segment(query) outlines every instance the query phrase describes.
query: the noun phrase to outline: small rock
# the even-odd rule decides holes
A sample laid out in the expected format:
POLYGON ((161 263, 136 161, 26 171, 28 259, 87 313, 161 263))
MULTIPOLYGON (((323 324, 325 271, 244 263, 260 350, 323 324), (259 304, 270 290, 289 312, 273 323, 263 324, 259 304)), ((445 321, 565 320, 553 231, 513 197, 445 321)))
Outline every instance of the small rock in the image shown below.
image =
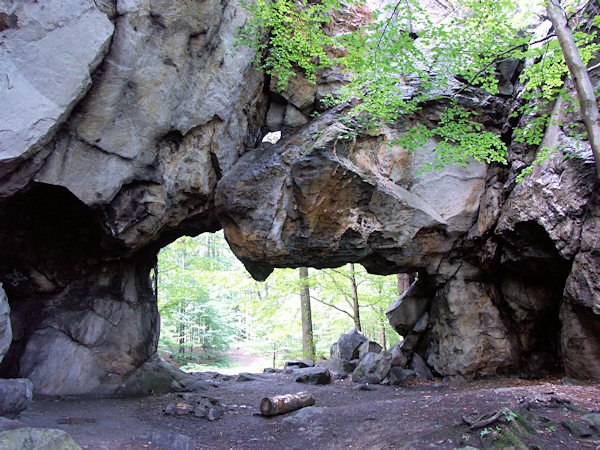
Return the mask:
POLYGON ((403 386, 415 378, 413 370, 409 369, 405 369, 400 367, 392 367, 389 372, 388 379, 390 384, 398 386, 403 386))
POLYGON ((23 378, 18 379, 0 379, 0 416, 5 416, 9 418, 14 418, 22 411, 29 407, 32 401, 33 395, 33 386, 30 380, 23 378))
POLYGON ((209 421, 214 421, 219 419, 223 417, 224 413, 224 409, 219 405, 214 405, 216 406, 211 407, 208 411, 207 417, 209 421))
POLYGON ((196 448, 195 441, 189 436, 164 430, 154 431, 145 433, 138 437, 143 441, 152 442, 154 446, 162 448, 167 448, 170 450, 192 450, 196 448))
POLYGON ((377 390, 375 387, 368 384, 364 384, 362 383, 354 386, 353 389, 355 391, 373 391, 377 390))
POLYGON ((334 372, 333 374, 332 372, 331 379, 334 380, 343 380, 347 378, 348 378, 349 374, 345 373, 340 373, 334 372))
POLYGON ((326 368, 322 367, 311 367, 309 368, 298 369, 294 372, 295 374, 294 381, 312 384, 329 384, 331 381, 331 373, 326 368))
POLYGON ((429 380, 430 381, 434 379, 433 375, 428 367, 424 361, 419 354, 415 353, 411 362, 411 367, 414 371, 415 375, 417 379, 429 380))
POLYGON ((570 377, 565 377, 561 379, 561 384, 565 385, 574 386, 583 386, 587 385, 587 383, 583 381, 574 379, 570 377))
POLYGON ((170 415, 176 415, 176 404, 174 403, 169 403, 163 410, 165 414, 170 415))
POLYGON ((268 374, 277 373, 281 373, 282 371, 281 369, 269 368, 265 368, 263 371, 263 373, 270 373, 268 374))
POLYGON ((193 410, 193 413, 195 417, 202 418, 206 417, 209 409, 204 405, 196 405, 193 410))
POLYGON ((267 377, 261 374, 241 373, 240 373, 235 380, 237 382, 259 381, 269 380, 268 379, 267 377))
POLYGON ((81 448, 73 439, 69 434, 62 430, 42 428, 19 428, 0 432, 0 448, 5 449, 49 449, 72 450, 81 450, 81 448))
POLYGON ((593 434, 589 427, 585 425, 570 419, 567 419, 562 422, 563 426, 569 430, 574 437, 578 438, 583 438, 591 436, 593 434))
POLYGON ((598 432, 600 433, 600 414, 598 413, 591 413, 582 416, 581 419, 582 420, 586 423, 592 427, 598 432))
POLYGON ((312 361, 308 360, 290 360, 285 363, 284 370, 287 369, 296 369, 301 368, 314 367, 315 365, 316 364, 312 361))
POLYGON ((404 340, 400 343, 400 347, 403 353, 408 357, 412 356, 412 355, 417 344, 418 343, 419 335, 411 331, 405 336, 404 340))

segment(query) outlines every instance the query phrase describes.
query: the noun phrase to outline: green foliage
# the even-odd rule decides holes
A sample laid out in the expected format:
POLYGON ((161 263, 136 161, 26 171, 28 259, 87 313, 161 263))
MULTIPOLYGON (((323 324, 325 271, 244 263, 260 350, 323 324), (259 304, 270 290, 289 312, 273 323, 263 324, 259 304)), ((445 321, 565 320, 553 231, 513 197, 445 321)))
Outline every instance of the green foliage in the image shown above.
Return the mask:
MULTIPOLYGON (((281 366, 287 359, 302 357, 302 334, 299 296, 300 282, 295 269, 276 269, 266 282, 259 283, 252 279, 229 249, 221 232, 213 235, 204 234, 195 238, 183 237, 163 249, 159 256, 159 308, 162 322, 160 347, 187 370, 205 370, 229 364, 222 354, 233 344, 255 350, 261 355, 281 366)), ((347 265, 338 269, 310 270, 308 280, 311 295, 314 336, 318 357, 328 356, 330 345, 353 326, 351 303, 350 269, 347 265)), ((354 275, 361 307, 360 311, 363 330, 372 340, 380 341, 383 326, 389 346, 400 339, 389 325, 384 312, 397 295, 395 276, 384 277, 367 274, 362 267, 356 266, 354 275)))
MULTIPOLYGON (((422 170, 442 169, 447 163, 464 165, 473 160, 505 163, 506 146, 497 135, 485 129, 474 114, 462 110, 459 102, 447 102, 453 97, 460 97, 461 92, 476 88, 491 94, 498 94, 497 64, 511 58, 527 62, 520 78, 527 90, 523 95, 524 105, 514 113, 519 116, 526 114, 536 116, 524 128, 515 130, 513 140, 536 146, 540 144, 544 131, 550 120, 549 106, 564 90, 563 84, 568 72, 558 41, 550 36, 534 41, 528 29, 546 4, 542 1, 524 6, 517 0, 502 0, 491 2, 476 0, 461 0, 454 3, 453 19, 433 20, 418 0, 404 0, 372 14, 374 20, 368 20, 366 5, 359 1, 346 8, 345 14, 362 15, 362 25, 348 28, 334 36, 328 26, 334 16, 343 18, 342 3, 335 0, 311 3, 288 0, 269 2, 259 0, 255 3, 243 3, 252 15, 246 26, 242 29, 239 42, 250 46, 265 58, 261 68, 277 77, 280 89, 284 87, 291 77, 300 71, 311 81, 322 67, 341 66, 348 74, 349 82, 335 99, 329 99, 328 103, 355 100, 348 122, 360 132, 365 120, 375 124, 392 122, 417 113, 427 104, 445 102, 450 106, 440 120, 427 126, 418 125, 408 130, 402 141, 407 150, 415 150, 428 140, 438 140, 436 162, 422 170), (417 37, 411 30, 420 30, 417 37), (456 80, 463 82, 460 90, 456 80)), ((575 30, 574 36, 583 60, 586 64, 598 53, 599 47, 594 41, 596 32, 575 30)), ((575 11, 567 4, 567 11, 575 11)), ((597 16, 593 22, 600 23, 597 16)))

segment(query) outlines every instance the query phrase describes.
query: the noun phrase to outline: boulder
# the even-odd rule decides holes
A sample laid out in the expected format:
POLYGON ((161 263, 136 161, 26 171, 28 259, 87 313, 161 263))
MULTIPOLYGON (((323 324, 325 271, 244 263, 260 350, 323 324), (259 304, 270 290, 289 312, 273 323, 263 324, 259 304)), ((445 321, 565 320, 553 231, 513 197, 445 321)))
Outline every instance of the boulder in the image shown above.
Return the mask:
POLYGON ((401 368, 405 367, 408 361, 405 355, 402 350, 402 343, 396 343, 391 347, 389 351, 392 356, 392 359, 391 363, 392 367, 401 367, 401 368))
POLYGON ((316 364, 312 361, 308 360, 291 360, 286 362, 284 366, 284 370, 287 369, 293 369, 310 367, 314 367, 315 365, 316 364))
POLYGON ((240 373, 235 379, 236 382, 243 382, 260 381, 264 381, 269 379, 271 379, 266 376, 262 374, 248 373, 240 373))
POLYGON ((294 371, 294 381, 303 383, 314 384, 329 384, 331 381, 331 373, 326 368, 322 367, 310 367, 298 369, 294 371))
POLYGON ((12 331, 10 319, 10 309, 6 295, 2 287, 2 283, 0 283, 0 361, 1 363, 4 356, 10 346, 12 339, 12 331))
POLYGON ((4 416, 10 418, 14 418, 22 411, 29 407, 32 401, 33 395, 33 386, 30 380, 26 379, 0 379, 0 416, 4 416))
POLYGON ((429 308, 433 294, 433 287, 426 278, 420 277, 417 281, 410 286, 397 300, 393 302, 386 312, 388 320, 394 329, 401 335, 405 337, 421 321, 418 328, 424 328, 422 330, 414 332, 419 333, 424 330, 427 324, 427 318, 424 317, 429 308), (422 319, 424 319, 425 327, 423 324, 422 319))
POLYGON ((410 366, 414 373, 417 379, 426 380, 430 381, 434 379, 433 375, 423 359, 418 353, 414 353, 410 366))
POLYGON ((367 353, 353 372, 352 379, 354 383, 380 383, 387 375, 391 367, 392 359, 391 352, 385 351, 378 354, 374 353, 367 353))
POLYGON ((355 328, 341 335, 337 342, 332 345, 330 353, 332 358, 338 358, 350 361, 359 358, 359 350, 361 345, 369 340, 355 328))
POLYGON ((392 367, 389 372, 387 378, 391 385, 402 386, 406 384, 415 378, 415 372, 411 369, 406 369, 399 367, 392 367))
POLYGON ((382 346, 375 342, 371 341, 365 341, 367 342, 363 342, 359 348, 359 353, 358 358, 361 359, 363 358, 365 354, 370 352, 373 353, 379 353, 383 350, 382 346))
POLYGON ((19 428, 0 432, 0 448, 14 450, 20 449, 37 450, 55 449, 66 450, 81 450, 81 448, 68 433, 62 430, 43 428, 19 428))
POLYGON ((4 182, 0 184, 0 196, 10 194, 23 187, 40 168, 49 153, 49 148, 45 147, 59 128, 68 118, 75 105, 84 97, 92 85, 92 73, 102 61, 108 50, 114 28, 113 22, 92 3, 75 0, 67 0, 59 4, 44 4, 25 2, 16 3, 13 14, 19 25, 3 31, 0 46, 0 66, 6 79, 10 81, 6 88, 0 89, 0 121, 3 125, 0 134, 0 177, 4 182))
POLYGON ((333 357, 328 360, 319 361, 317 364, 322 367, 326 368, 330 371, 334 373, 345 374, 349 374, 353 372, 357 365, 354 361, 350 361, 337 357, 333 357))

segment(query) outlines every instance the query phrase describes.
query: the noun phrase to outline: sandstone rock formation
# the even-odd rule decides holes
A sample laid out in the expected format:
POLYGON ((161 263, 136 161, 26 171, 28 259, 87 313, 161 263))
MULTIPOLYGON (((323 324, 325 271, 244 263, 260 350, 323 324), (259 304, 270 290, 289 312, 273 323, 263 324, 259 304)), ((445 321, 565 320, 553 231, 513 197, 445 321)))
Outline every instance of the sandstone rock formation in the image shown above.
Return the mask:
POLYGON ((218 229, 212 201, 217 180, 260 135, 263 113, 263 75, 253 69, 248 49, 232 52, 236 32, 247 16, 238 3, 147 1, 107 2, 75 0, 49 6, 34 2, 1 2, 0 7, 12 26, 0 28, 0 55, 3 81, 0 85, 3 129, 0 139, 0 215, 2 219, 0 277, 10 301, 14 340, 0 371, 5 376, 29 376, 37 392, 51 394, 106 394, 126 391, 138 368, 153 357, 157 346, 159 320, 155 297, 149 275, 159 247, 183 234, 218 229))
MULTIPOLYGON (((30 377, 36 392, 51 394, 114 394, 186 388, 194 382, 170 370, 156 356, 159 319, 151 277, 158 249, 182 235, 224 229, 233 250, 257 279, 264 279, 274 267, 333 266, 356 261, 374 273, 418 272, 418 282, 397 306, 413 312, 392 319, 405 338, 400 350, 405 357, 419 355, 441 376, 466 376, 507 372, 537 375, 563 368, 572 376, 600 379, 599 197, 596 178, 586 145, 568 134, 567 125, 578 125, 571 115, 548 129, 547 142, 558 143, 564 154, 581 153, 584 158, 564 159, 559 155, 534 170, 521 184, 514 181, 520 170, 534 159, 535 149, 512 141, 512 128, 534 118, 509 116, 519 101, 518 63, 498 68, 502 91, 497 97, 462 91, 458 100, 478 112, 484 126, 500 134, 509 147, 508 165, 450 166, 439 172, 419 171, 433 156, 433 139, 415 153, 389 143, 416 122, 429 123, 439 117, 439 105, 426 105, 419 113, 373 132, 361 132, 343 125, 344 106, 310 119, 323 97, 344 81, 337 70, 321 73, 316 87, 298 78, 283 92, 275 92, 273 82, 254 69, 248 49, 233 49, 234 36, 248 14, 237 2, 66 0, 60 3, 0 1, 0 191, 0 279, 10 304, 13 341, 0 366, 1 377, 30 377), (285 132, 277 145, 258 145, 267 128, 285 132)), ((0 308, 0 356, 2 345, 3 312, 0 308)))

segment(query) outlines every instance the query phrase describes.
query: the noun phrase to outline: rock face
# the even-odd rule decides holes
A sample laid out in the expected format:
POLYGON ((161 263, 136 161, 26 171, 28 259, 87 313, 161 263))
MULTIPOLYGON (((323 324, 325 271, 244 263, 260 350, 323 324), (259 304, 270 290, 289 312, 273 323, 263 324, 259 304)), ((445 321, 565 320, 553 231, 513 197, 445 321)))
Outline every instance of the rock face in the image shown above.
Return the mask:
POLYGON ((12 341, 12 330, 10 320, 10 309, 6 295, 2 287, 2 285, 0 282, 0 362, 1 362, 12 341))
MULTIPOLYGON (((6 354, 6 307, 0 297, 0 376, 30 378, 36 392, 47 394, 128 394, 187 388, 189 382, 156 359, 159 318, 151 276, 158 249, 182 235, 223 229, 234 252, 257 279, 263 279, 276 267, 330 267, 356 261, 374 273, 418 272, 418 281, 389 312, 391 322, 403 336, 401 366, 423 359, 440 376, 466 376, 510 372, 536 376, 563 368, 570 376, 600 379, 599 191, 587 144, 569 135, 569 127, 581 125, 568 111, 547 130, 544 145, 557 145, 560 151, 517 184, 514 178, 534 157, 536 149, 512 140, 514 125, 527 125, 535 117, 509 117, 519 104, 518 65, 509 62, 498 68, 502 94, 496 97, 460 88, 459 102, 476 111, 486 129, 497 132, 509 146, 507 166, 476 164, 423 173, 419 170, 434 158, 435 139, 414 152, 391 143, 416 124, 439 121, 440 104, 426 105, 416 114, 374 131, 350 130, 343 122, 344 105, 310 120, 321 99, 343 82, 343 73, 321 73, 316 86, 299 78, 278 94, 255 69, 247 49, 232 50, 235 35, 248 16, 239 3, 194 0, 120 1, 64 0, 60 5, 43 2, 0 2, 0 121, 0 281, 10 303, 12 342, 6 354), (275 145, 258 145, 265 129, 283 130, 284 138, 275 145), (584 157, 562 159, 577 152, 584 157)), ((332 348, 332 356, 353 360, 364 337, 350 336, 332 348)))
MULTIPOLYGON (((0 278, 10 302, 14 341, 0 368, 0 375, 29 377, 37 392, 48 394, 97 394, 127 393, 137 369, 154 356, 160 322, 149 273, 156 263, 156 250, 182 234, 216 230, 219 226, 214 214, 213 195, 218 180, 248 147, 254 148, 266 110, 262 74, 253 69, 249 50, 232 51, 236 32, 247 16, 242 7, 235 2, 159 1, 95 2, 91 0, 71 0, 58 6, 32 2, 2 3, 0 12, 14 19, 0 31, 1 76, 10 81, 0 83, 3 129, 0 135, 0 237, 0 278)), ((164 377, 147 375, 159 384, 153 387, 142 383, 149 391, 164 385, 164 377)))
POLYGON ((227 173, 218 185, 216 199, 220 219, 232 249, 255 278, 264 279, 274 267, 311 265, 317 267, 336 265, 351 261, 359 262, 370 270, 382 273, 395 271, 424 269, 438 265, 443 255, 450 250, 458 238, 470 228, 476 217, 485 182, 486 170, 484 164, 474 163, 468 167, 449 167, 442 172, 417 176, 417 172, 425 162, 432 161, 434 141, 420 152, 413 152, 387 143, 403 132, 383 127, 380 135, 357 137, 337 120, 341 111, 333 111, 316 120, 297 134, 275 147, 247 154, 227 173))

